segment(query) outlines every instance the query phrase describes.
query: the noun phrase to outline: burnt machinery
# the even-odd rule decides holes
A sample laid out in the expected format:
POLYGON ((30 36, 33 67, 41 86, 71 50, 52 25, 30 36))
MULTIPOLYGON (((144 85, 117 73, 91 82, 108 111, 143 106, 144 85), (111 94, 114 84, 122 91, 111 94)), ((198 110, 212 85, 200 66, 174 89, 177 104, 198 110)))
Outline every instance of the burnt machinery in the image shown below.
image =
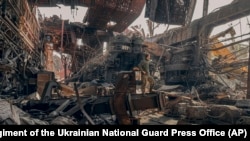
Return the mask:
POLYGON ((0 14, 0 77, 0 94, 12 94, 16 96, 20 94, 28 94, 35 91, 34 83, 34 79, 36 74, 39 70, 41 66, 41 60, 40 56, 42 52, 42 47, 39 40, 40 36, 40 28, 34 12, 32 8, 28 5, 27 1, 5 0, 0 0, 1 7, 0 14))
POLYGON ((163 64, 164 66, 164 72, 161 72, 162 75, 166 84, 181 84, 186 86, 191 85, 195 85, 204 82, 208 79, 208 73, 205 65, 204 60, 200 60, 201 65, 200 66, 196 66, 191 63, 193 63, 195 54, 194 53, 194 49, 196 48, 195 43, 189 43, 185 45, 181 45, 181 46, 176 48, 172 48, 168 50, 169 60, 167 61, 164 60, 163 64))
POLYGON ((101 42, 105 41, 110 35, 105 33, 110 33, 113 31, 120 32, 123 30, 137 18, 141 12, 145 3, 145 0, 129 1, 109 1, 105 0, 99 1, 56 1, 52 0, 46 1, 41 0, 37 1, 29 0, 18 1, 14 0, 0 0, 1 5, 0 34, 0 53, 1 57, 0 64, 1 69, 0 72, 0 81, 2 81, 0 88, 0 93, 8 93, 14 90, 14 93, 25 94, 29 94, 36 91, 36 82, 37 74, 41 69, 45 69, 46 54, 44 54, 44 49, 47 45, 45 40, 51 32, 54 40, 53 45, 54 49, 63 48, 65 53, 74 54, 72 51, 76 53, 76 39, 85 36, 84 38, 89 50, 82 49, 84 53, 78 52, 71 56, 75 57, 74 63, 73 67, 77 67, 72 71, 79 70, 77 65, 82 66, 86 59, 82 57, 90 58, 90 57, 94 51, 93 47, 99 48, 101 42), (83 24, 74 23, 69 25, 69 24, 63 22, 59 19, 51 18, 54 20, 47 19, 49 22, 44 22, 42 17, 36 7, 56 7, 60 2, 67 6, 71 5, 73 10, 78 8, 75 6, 84 6, 89 8, 83 24), (114 25, 110 26, 110 22, 117 23, 114 25), (77 60, 79 58, 85 60, 82 62, 77 60), (63 25, 65 30, 61 30, 63 25), (105 14, 101 13, 106 10, 105 14))
MULTIPOLYGON (((214 27, 218 26, 243 17, 249 15, 250 11, 249 6, 249 0, 243 0, 239 1, 234 1, 230 4, 222 7, 216 11, 209 14, 199 19, 195 20, 189 24, 182 27, 175 28, 168 30, 168 31, 147 41, 153 40, 156 45, 159 51, 163 53, 156 54, 160 61, 158 66, 161 74, 162 79, 168 84, 173 84, 180 83, 184 84, 193 85, 204 82, 208 77, 208 73, 210 70, 207 58, 210 46, 209 37, 214 27)), ((149 45, 149 50, 155 45, 149 45)))
POLYGON ((143 56, 144 51, 144 47, 142 38, 134 36, 130 37, 121 34, 112 38, 108 44, 107 42, 107 46, 102 50, 92 59, 83 66, 81 73, 83 74, 82 79, 82 81, 87 81, 95 79, 97 79, 112 83, 114 83, 116 79, 119 72, 124 71, 132 71, 134 66, 135 68, 139 63, 143 56))
MULTIPOLYGON (((79 94, 76 83, 74 83, 74 89, 77 96, 72 96, 68 98, 61 97, 57 90, 61 89, 61 84, 52 79, 43 83, 44 89, 41 96, 41 100, 29 100, 26 105, 21 105, 24 110, 32 114, 33 116, 43 120, 49 121, 54 118, 58 116, 70 117, 80 125, 90 124, 93 125, 106 124, 110 125, 112 124, 125 125, 140 124, 140 118, 138 118, 138 111, 150 109, 163 110, 166 103, 165 95, 158 93, 149 93, 146 95, 136 94, 133 88, 135 88, 136 80, 135 71, 118 72, 116 79, 116 86, 114 90, 114 94, 110 95, 103 96, 97 95, 87 96, 83 96, 79 94)), ((52 72, 44 72, 38 75, 54 77, 52 72)))

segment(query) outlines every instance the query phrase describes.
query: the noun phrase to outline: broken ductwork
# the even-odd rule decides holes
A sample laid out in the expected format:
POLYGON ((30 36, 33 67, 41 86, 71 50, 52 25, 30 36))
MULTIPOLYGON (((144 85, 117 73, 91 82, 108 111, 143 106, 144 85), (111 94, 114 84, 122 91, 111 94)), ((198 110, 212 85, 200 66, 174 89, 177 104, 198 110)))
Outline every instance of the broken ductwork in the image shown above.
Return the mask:
POLYGON ((147 17, 152 21, 159 23, 165 24, 180 25, 185 25, 186 21, 191 19, 189 12, 191 11, 192 14, 192 9, 194 9, 194 7, 192 6, 196 5, 191 3, 195 3, 195 0, 147 0, 146 2, 146 6, 145 17, 147 17))

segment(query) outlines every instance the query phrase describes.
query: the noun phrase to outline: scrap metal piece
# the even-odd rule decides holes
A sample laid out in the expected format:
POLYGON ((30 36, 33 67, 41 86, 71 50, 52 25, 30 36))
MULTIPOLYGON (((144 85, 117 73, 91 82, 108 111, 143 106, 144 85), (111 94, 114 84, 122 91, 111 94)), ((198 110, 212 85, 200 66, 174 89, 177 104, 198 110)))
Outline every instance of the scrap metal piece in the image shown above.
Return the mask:
POLYGON ((90 123, 91 125, 95 125, 94 121, 93 121, 86 111, 85 111, 83 107, 85 105, 81 102, 78 91, 76 84, 77 83, 74 83, 74 87, 77 97, 78 106, 79 106, 81 111, 83 114, 87 119, 90 123))
MULTIPOLYGON (((162 110, 164 109, 164 105, 165 101, 164 100, 164 96, 161 94, 154 93, 150 93, 145 96, 136 94, 128 95, 128 102, 129 108, 130 113, 133 113, 133 111, 145 110, 150 109, 157 109, 162 110)), ((133 117, 133 114, 132 115, 133 117)))
POLYGON ((187 119, 192 121, 195 120, 204 120, 207 116, 207 107, 205 106, 187 106, 186 109, 187 107, 186 112, 186 117, 187 119))
POLYGON ((52 89, 55 87, 59 87, 59 84, 55 81, 51 81, 47 82, 43 91, 40 102, 43 103, 49 102, 48 101, 51 99, 52 95, 51 97, 52 93, 52 89))
POLYGON ((209 107, 210 109, 208 113, 208 114, 212 121, 213 120, 217 120, 228 123, 229 124, 236 124, 236 122, 240 119, 241 115, 241 110, 238 108, 234 106, 228 105, 211 105, 213 106, 209 107))
POLYGON ((52 111, 49 115, 49 117, 54 117, 59 115, 60 113, 61 112, 70 104, 71 100, 69 99, 67 99, 64 103, 59 106, 56 110, 52 111))
POLYGON ((6 100, 0 99, 0 123, 3 124, 19 125, 20 125, 20 120, 18 108, 11 103, 6 100), (8 121, 6 124, 5 121, 8 121))

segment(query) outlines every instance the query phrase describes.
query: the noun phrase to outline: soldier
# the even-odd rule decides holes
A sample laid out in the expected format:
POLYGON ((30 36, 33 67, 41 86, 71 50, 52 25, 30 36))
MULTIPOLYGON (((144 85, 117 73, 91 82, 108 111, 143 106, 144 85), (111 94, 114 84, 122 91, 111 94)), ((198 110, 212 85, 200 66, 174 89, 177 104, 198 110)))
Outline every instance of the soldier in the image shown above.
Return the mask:
POLYGON ((149 67, 150 59, 150 54, 145 54, 145 58, 142 60, 141 61, 138 66, 138 67, 142 74, 142 87, 141 85, 142 93, 144 96, 147 82, 148 81, 150 85, 150 93, 151 93, 153 88, 155 84, 155 82, 153 78, 150 73, 149 67))

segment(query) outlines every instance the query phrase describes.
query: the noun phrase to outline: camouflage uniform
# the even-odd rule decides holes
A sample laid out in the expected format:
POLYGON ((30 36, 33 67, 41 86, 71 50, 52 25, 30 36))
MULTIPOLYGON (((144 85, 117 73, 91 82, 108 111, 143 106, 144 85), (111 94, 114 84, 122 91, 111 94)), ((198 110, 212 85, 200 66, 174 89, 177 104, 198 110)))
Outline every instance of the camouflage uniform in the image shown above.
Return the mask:
POLYGON ((138 66, 141 71, 146 73, 142 73, 142 83, 141 90, 142 88, 142 93, 145 94, 145 90, 147 82, 147 80, 150 84, 150 92, 152 92, 152 88, 153 88, 155 83, 153 78, 150 74, 149 69, 149 62, 151 61, 147 60, 145 60, 145 59, 141 61, 138 66))

